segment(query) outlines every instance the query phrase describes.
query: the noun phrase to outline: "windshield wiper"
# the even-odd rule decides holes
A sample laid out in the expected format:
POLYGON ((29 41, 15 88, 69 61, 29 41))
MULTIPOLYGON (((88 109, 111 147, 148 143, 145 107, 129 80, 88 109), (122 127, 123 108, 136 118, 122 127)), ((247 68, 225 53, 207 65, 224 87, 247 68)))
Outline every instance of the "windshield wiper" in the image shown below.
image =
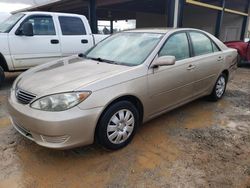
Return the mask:
POLYGON ((99 57, 97 58, 91 58, 90 56, 90 59, 101 62, 104 62, 112 64, 118 64, 114 62, 116 61, 114 61, 105 59, 99 57))
POLYGON ((85 58, 100 62, 103 62, 111 64, 120 65, 128 66, 132 66, 132 65, 125 63, 115 61, 104 59, 99 57, 97 58, 89 57, 85 56, 85 58))

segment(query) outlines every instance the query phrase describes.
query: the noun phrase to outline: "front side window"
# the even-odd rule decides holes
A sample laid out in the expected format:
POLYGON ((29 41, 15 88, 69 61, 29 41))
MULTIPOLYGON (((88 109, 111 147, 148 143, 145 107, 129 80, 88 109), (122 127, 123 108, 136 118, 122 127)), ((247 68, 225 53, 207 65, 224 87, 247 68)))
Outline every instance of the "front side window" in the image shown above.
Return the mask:
POLYGON ((197 32, 190 32, 190 36, 192 41, 194 53, 195 57, 196 56, 212 53, 213 53, 213 49, 211 40, 208 37, 201 33, 197 32))
POLYGON ((92 59, 97 59, 105 61, 111 63, 128 65, 129 66, 135 66, 143 63, 145 60, 151 53, 162 38, 164 34, 152 33, 139 33, 125 32, 123 33, 118 33, 109 37, 100 43, 88 52, 86 53, 86 57, 92 59))
POLYGON ((81 19, 77 17, 72 17, 60 16, 59 19, 60 24, 63 36, 64 35, 86 35, 86 32, 85 27, 81 19))
POLYGON ((179 33, 170 37, 164 45, 159 53, 159 56, 175 56, 176 58, 176 60, 180 60, 185 59, 190 57, 189 48, 188 40, 187 37, 186 33, 179 33))
MULTIPOLYGON (((24 22, 27 23, 27 22, 32 23, 33 27, 33 34, 36 35, 56 35, 56 33, 52 17, 50 16, 33 16, 29 18, 24 22)), ((22 27, 19 29, 22 30, 22 27)))

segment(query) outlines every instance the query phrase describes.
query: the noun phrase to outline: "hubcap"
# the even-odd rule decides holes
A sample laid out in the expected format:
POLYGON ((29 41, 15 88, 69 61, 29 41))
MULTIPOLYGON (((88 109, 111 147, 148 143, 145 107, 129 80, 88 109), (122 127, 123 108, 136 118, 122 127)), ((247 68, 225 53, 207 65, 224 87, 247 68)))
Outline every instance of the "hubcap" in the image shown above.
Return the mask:
POLYGON ((135 120, 133 115, 131 111, 126 109, 124 109, 115 113, 111 118, 108 125, 107 130, 107 135, 110 142, 114 144, 120 144, 126 141, 131 135, 133 131, 134 127, 135 120))
POLYGON ((216 94, 218 98, 222 98, 221 97, 223 94, 225 90, 226 82, 225 78, 221 76, 217 82, 216 87, 216 94))

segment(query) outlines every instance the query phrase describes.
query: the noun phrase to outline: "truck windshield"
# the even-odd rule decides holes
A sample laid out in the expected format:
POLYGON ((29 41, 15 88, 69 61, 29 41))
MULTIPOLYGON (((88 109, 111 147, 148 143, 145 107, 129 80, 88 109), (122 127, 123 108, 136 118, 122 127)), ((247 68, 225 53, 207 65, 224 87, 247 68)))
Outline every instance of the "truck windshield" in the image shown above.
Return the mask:
POLYGON ((103 62, 132 66, 135 66, 143 63, 153 50, 156 46, 163 36, 163 34, 155 33, 128 32, 122 32, 124 33, 119 33, 112 36, 101 42, 96 46, 86 53, 86 57, 95 60, 103 62))
POLYGON ((14 26, 24 15, 23 13, 19 13, 15 14, 11 16, 1 23, 0 24, 0 33, 8 33, 14 26))

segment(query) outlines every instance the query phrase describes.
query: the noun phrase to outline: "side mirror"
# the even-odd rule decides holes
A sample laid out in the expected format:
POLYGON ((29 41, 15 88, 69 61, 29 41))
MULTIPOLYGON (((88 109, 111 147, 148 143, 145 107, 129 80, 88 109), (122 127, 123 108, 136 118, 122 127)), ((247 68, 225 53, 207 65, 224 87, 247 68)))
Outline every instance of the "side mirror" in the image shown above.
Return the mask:
POLYGON ((176 58, 173 56, 160 56, 162 57, 159 57, 153 62, 152 67, 155 68, 161 66, 165 66, 174 65, 176 61, 176 58))
POLYGON ((24 36, 34 36, 33 30, 33 26, 32 23, 27 22, 23 24, 23 28, 22 33, 24 36))

